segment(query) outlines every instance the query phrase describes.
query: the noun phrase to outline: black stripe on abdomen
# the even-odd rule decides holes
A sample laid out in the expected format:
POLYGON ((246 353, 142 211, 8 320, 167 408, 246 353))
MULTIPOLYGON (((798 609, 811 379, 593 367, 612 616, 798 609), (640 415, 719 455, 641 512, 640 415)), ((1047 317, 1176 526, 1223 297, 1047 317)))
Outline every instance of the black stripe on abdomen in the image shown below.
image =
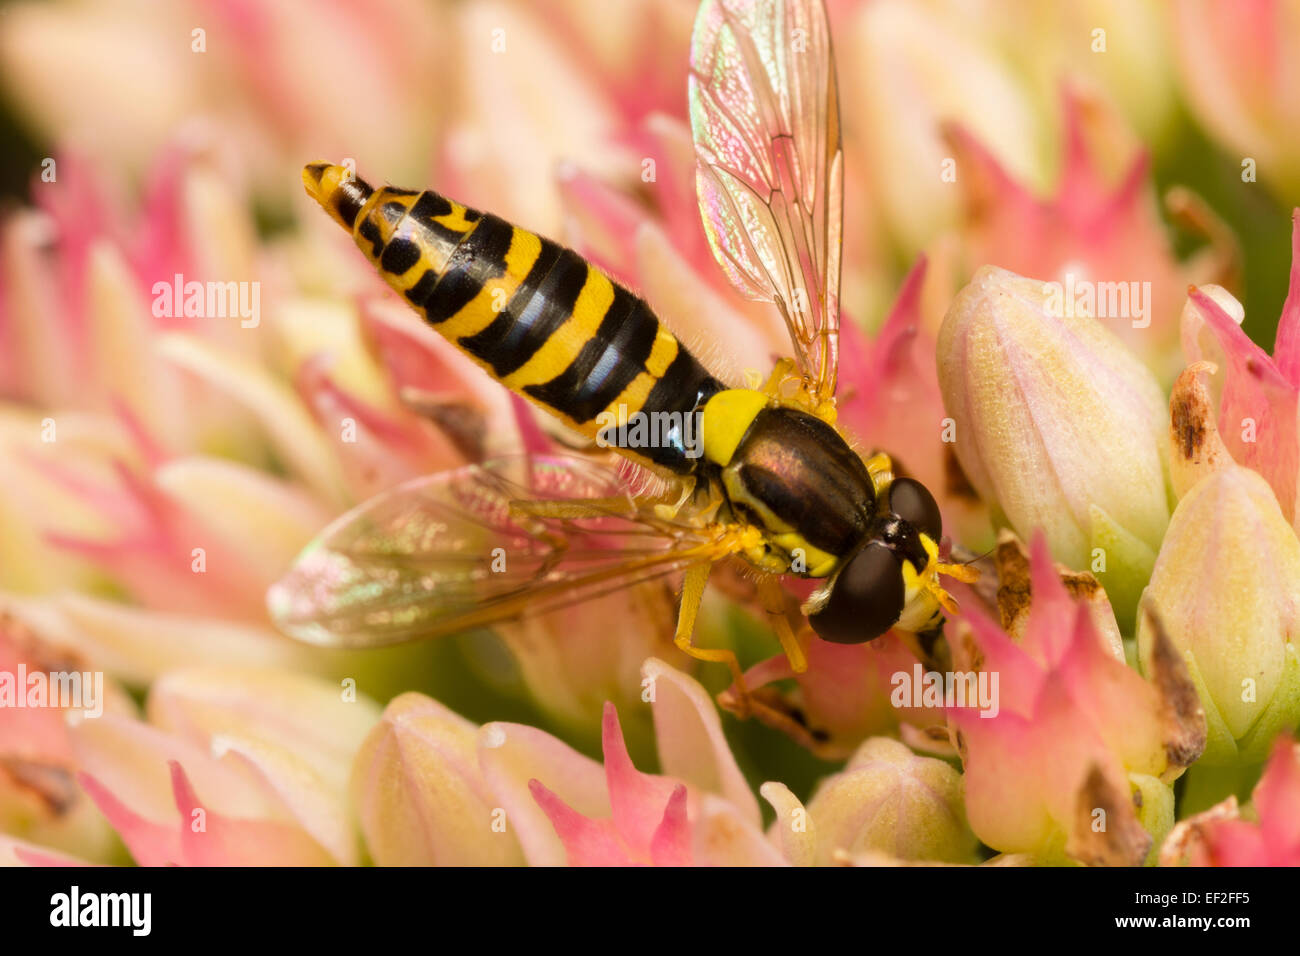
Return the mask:
POLYGON ((645 303, 620 285, 614 283, 614 298, 594 336, 584 344, 578 354, 564 371, 546 383, 526 386, 524 391, 533 398, 560 411, 578 424, 590 422, 610 405, 644 369, 659 328, 658 320, 645 303))
POLYGON ((472 231, 464 236, 451 254, 446 269, 423 304, 428 321, 436 325, 458 313, 481 292, 485 283, 505 274, 505 257, 509 251, 515 228, 509 223, 491 214, 485 214, 472 231))
POLYGON ((677 355, 651 390, 642 408, 647 412, 690 412, 701 406, 706 399, 725 388, 685 347, 679 345, 677 355))
POLYGON ((516 371, 527 362, 571 315, 589 273, 588 264, 575 253, 543 238, 541 253, 505 308, 481 332, 460 340, 459 345, 492 367, 494 373, 501 378, 516 371))

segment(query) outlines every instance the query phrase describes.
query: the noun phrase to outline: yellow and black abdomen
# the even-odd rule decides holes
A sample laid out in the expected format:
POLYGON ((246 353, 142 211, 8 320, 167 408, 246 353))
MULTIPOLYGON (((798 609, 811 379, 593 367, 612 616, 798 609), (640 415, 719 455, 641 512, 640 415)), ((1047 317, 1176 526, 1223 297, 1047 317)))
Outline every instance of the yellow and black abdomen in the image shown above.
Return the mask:
MULTIPOLYGON (((389 187, 373 189, 338 166, 321 163, 307 166, 302 177, 309 193, 346 229, 392 287, 425 316, 426 321, 508 387, 555 414, 570 427, 595 440, 608 420, 649 413, 690 414, 723 386, 664 327, 645 302, 575 252, 495 216, 465 207, 432 191, 417 192, 389 187)), ((679 440, 624 451, 678 473, 691 473, 697 462, 679 440)))

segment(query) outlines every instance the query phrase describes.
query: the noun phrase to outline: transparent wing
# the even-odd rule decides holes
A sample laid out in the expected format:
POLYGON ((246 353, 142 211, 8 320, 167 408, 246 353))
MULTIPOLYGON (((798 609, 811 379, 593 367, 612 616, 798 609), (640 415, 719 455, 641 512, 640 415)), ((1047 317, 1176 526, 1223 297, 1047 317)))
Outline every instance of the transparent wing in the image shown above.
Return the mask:
POLYGON ((633 485, 611 469, 571 456, 517 456, 419 478, 376 496, 338 519, 303 550, 288 573, 268 592, 268 608, 277 626, 295 638, 319 645, 355 647, 379 646, 447 634, 546 611, 678 570, 713 553, 709 537, 699 526, 659 518, 633 485), (562 514, 544 517, 522 514, 519 502, 545 502, 562 514))
POLYGON ((748 298, 774 301, 787 321, 800 369, 813 380, 822 398, 834 396, 838 358, 839 291, 842 230, 842 157, 836 78, 828 24, 822 0, 703 0, 693 30, 689 84, 691 121, 697 159, 697 191, 703 222, 713 253, 734 286, 748 298))

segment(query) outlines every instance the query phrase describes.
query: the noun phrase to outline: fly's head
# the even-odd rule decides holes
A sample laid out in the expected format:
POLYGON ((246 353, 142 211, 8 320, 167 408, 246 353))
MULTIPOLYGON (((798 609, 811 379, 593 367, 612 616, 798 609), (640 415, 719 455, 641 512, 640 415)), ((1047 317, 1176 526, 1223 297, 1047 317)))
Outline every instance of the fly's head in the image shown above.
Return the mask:
POLYGON ((813 628, 822 639, 837 643, 855 644, 870 641, 897 627, 917 633, 938 626, 944 611, 954 612, 957 605, 940 584, 939 576, 943 574, 970 581, 974 572, 962 565, 952 565, 939 561, 939 543, 942 537, 942 521, 937 503, 926 487, 912 478, 895 478, 887 488, 887 504, 874 515, 859 546, 803 607, 813 628))

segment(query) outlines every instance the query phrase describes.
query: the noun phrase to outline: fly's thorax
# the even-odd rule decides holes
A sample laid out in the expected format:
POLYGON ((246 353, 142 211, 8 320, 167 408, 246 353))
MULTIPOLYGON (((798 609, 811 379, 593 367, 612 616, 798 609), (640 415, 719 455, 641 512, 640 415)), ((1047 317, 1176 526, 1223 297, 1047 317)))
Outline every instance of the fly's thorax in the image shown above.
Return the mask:
POLYGON ((799 409, 770 404, 766 395, 755 390, 737 389, 720 392, 704 405, 702 420, 704 456, 718 470, 720 483, 734 515, 764 530, 764 553, 745 556, 765 570, 794 573, 811 578, 829 576, 864 537, 875 508, 873 485, 864 463, 831 425, 799 409))

